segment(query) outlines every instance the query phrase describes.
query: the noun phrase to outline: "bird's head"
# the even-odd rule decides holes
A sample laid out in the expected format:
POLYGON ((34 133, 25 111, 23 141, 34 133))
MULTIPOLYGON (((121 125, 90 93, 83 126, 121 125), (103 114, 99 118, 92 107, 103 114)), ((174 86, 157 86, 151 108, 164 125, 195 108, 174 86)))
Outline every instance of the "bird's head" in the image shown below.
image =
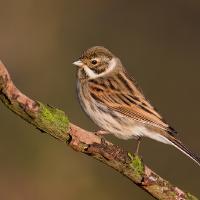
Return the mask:
POLYGON ((94 79, 108 75, 117 69, 117 66, 121 66, 120 63, 119 59, 112 54, 109 50, 103 47, 99 46, 94 46, 96 47, 89 48, 88 50, 84 51, 79 60, 74 62, 73 64, 77 66, 78 66, 78 78, 83 79, 94 79))

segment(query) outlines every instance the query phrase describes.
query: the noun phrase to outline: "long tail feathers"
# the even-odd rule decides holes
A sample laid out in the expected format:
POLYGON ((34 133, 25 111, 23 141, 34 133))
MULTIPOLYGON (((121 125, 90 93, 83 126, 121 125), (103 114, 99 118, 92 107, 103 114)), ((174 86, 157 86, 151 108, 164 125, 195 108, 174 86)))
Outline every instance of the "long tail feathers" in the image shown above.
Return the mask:
POLYGON ((174 146, 190 158, 200 166, 200 157, 198 156, 187 148, 182 142, 177 139, 173 137, 168 137, 168 139, 171 143, 173 146, 174 146))

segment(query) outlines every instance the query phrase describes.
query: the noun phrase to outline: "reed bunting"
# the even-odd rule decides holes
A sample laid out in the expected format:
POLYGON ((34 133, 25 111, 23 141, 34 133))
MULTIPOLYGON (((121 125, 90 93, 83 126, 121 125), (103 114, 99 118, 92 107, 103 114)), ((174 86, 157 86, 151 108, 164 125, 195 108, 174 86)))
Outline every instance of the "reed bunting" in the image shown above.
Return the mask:
MULTIPOLYGON (((120 59, 113 54, 106 48, 99 46, 95 46, 85 51, 79 59, 79 60, 73 63, 74 65, 78 66, 77 81, 77 89, 80 103, 83 109, 96 124, 103 130, 102 134, 107 133, 113 134, 117 137, 123 139, 131 139, 133 138, 140 141, 140 137, 147 137, 163 143, 172 145, 174 146, 200 165, 200 158, 187 148, 185 146, 180 140, 176 138, 176 131, 166 123, 161 116, 144 96, 141 90, 138 86, 134 78, 130 77, 121 62, 120 59)), ((139 141, 138 145, 139 148, 139 141)))

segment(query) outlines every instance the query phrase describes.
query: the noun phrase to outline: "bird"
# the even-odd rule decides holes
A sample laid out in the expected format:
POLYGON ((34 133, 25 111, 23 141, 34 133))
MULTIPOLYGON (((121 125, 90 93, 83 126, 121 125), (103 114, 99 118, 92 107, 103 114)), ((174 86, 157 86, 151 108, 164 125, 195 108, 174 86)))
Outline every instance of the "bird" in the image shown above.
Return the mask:
POLYGON ((79 101, 84 111, 101 130, 100 135, 108 134, 112 134, 117 137, 124 140, 131 139, 137 139, 137 145, 136 154, 138 154, 141 138, 146 137, 162 143, 171 145, 175 147, 194 161, 200 166, 200 157, 187 148, 177 137, 177 133, 163 118, 144 95, 141 89, 134 78, 128 74, 120 59, 109 50, 102 46, 94 46, 84 51, 77 61, 72 63, 77 67, 77 92, 79 101))

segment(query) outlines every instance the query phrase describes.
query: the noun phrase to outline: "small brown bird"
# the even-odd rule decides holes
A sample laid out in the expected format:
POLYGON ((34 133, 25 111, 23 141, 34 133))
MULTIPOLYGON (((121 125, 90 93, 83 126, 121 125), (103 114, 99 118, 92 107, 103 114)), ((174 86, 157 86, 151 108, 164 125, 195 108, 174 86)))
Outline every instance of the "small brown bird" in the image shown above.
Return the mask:
POLYGON ((78 66, 77 83, 78 96, 82 107, 89 116, 99 127, 105 131, 100 132, 103 134, 108 133, 113 134, 117 137, 123 139, 134 139, 138 140, 137 153, 139 146, 140 137, 147 137, 163 143, 172 145, 174 146, 200 165, 200 157, 196 156, 193 152, 186 148, 182 142, 176 138, 176 131, 165 122, 161 116, 144 96, 141 90, 138 86, 134 78, 133 78, 128 75, 119 58, 112 54, 110 51, 103 47, 99 46, 95 46, 85 51, 79 59, 79 60, 73 63, 74 65, 78 66))

